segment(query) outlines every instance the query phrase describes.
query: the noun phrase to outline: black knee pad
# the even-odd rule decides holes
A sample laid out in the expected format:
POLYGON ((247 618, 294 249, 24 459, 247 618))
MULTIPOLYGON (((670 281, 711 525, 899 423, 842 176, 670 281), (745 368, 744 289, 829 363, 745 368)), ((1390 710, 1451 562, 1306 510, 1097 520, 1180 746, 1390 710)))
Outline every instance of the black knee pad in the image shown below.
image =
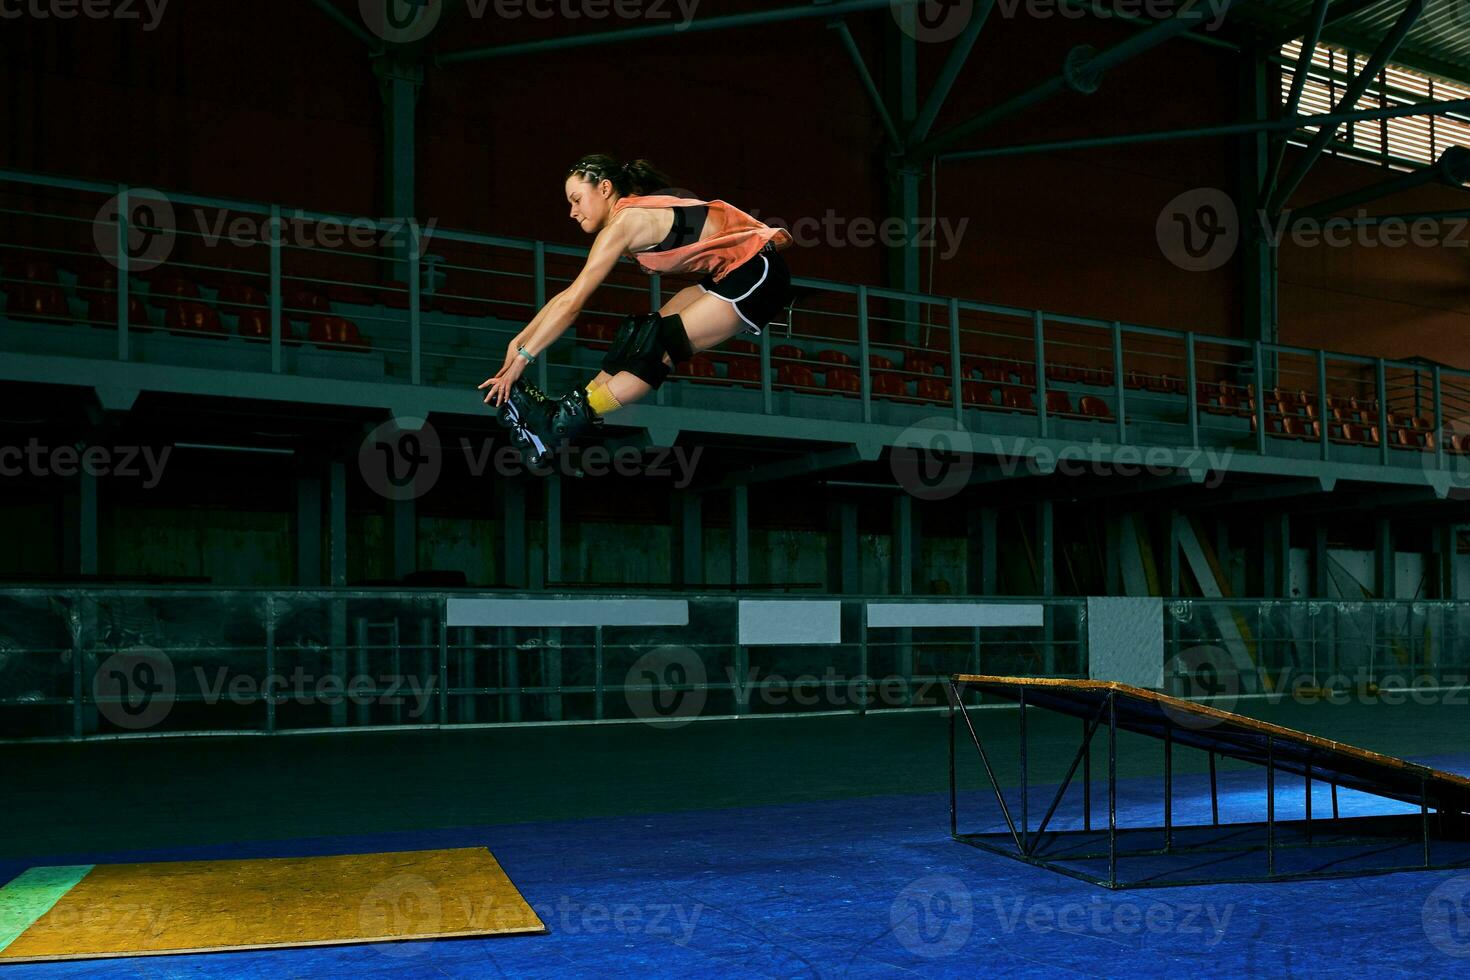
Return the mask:
POLYGON ((693 356, 693 350, 678 314, 665 317, 650 313, 630 315, 622 321, 603 361, 603 369, 611 375, 626 370, 656 389, 665 381, 671 372, 669 366, 663 363, 665 353, 676 364, 693 356))

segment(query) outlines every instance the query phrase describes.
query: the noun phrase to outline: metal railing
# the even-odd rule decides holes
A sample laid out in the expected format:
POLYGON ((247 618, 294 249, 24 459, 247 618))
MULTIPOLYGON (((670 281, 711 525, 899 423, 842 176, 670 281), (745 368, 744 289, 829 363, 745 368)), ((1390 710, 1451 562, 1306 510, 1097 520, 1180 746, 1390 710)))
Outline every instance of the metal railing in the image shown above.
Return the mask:
POLYGON ((1442 600, 1378 600, 1344 601, 1317 600, 1165 599, 1166 691, 1185 696, 1230 698, 1252 695, 1320 699, 1398 697, 1402 703, 1416 692, 1470 703, 1470 603, 1442 600))
MULTIPOLYGON (((659 595, 688 602, 688 626, 469 627, 450 624, 447 593, 349 590, 256 590, 108 588, 52 589, 0 589, 0 740, 80 739, 233 733, 257 734, 503 725, 635 722, 674 726, 699 719, 899 710, 941 706, 943 679, 959 671, 1087 676, 1085 598, 986 600, 1044 606, 1044 625, 1032 628, 870 628, 863 598, 841 597, 841 643, 826 645, 741 645, 738 597, 691 594, 659 595)), ((497 592, 495 598, 530 598, 497 592)))
MULTIPOLYGON (((507 344, 528 318, 578 273, 586 248, 431 227, 412 219, 386 221, 0 170, 6 331, 0 341, 8 351, 469 389, 499 368, 507 344)), ((1046 439, 1189 449, 1215 444, 1261 455, 1463 472, 1470 468, 1456 424, 1470 405, 1470 371, 1245 340, 824 280, 795 278, 799 294, 786 324, 770 325, 755 345, 727 344, 658 392, 657 402, 747 413, 909 425, 920 422, 1046 439)), ((580 382, 595 371, 610 330, 621 315, 658 306, 680 283, 618 267, 573 330, 579 343, 557 345, 537 363, 535 380, 554 391, 580 382)))

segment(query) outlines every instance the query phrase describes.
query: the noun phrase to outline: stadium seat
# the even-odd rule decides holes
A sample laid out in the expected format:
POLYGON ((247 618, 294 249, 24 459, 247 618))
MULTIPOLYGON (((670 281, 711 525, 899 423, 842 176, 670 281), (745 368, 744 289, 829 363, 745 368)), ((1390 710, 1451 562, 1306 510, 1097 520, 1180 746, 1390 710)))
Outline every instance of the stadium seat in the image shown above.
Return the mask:
POLYGON ((340 316, 317 314, 308 319, 307 340, 326 349, 355 350, 366 350, 371 345, 361 336, 355 323, 340 316))
POLYGON ((814 389, 818 387, 813 371, 808 365, 787 362, 777 365, 776 383, 784 387, 814 389))
POLYGON ((916 394, 919 400, 940 404, 950 404, 952 400, 952 387, 940 378, 926 377, 918 380, 916 386, 916 394))
MULTIPOLYGON (((117 296, 113 293, 99 293, 92 296, 88 305, 88 319, 93 326, 106 328, 115 327, 117 320, 117 296)), ((141 330, 150 329, 151 321, 147 308, 142 299, 134 293, 130 292, 128 298, 128 321, 130 328, 135 327, 141 330)))
POLYGON ((1075 414, 1070 402, 1069 395, 1063 391, 1048 389, 1045 400, 1048 415, 1059 416, 1071 416, 1075 414))
POLYGON ((873 353, 869 353, 869 366, 872 371, 894 371, 896 367, 895 363, 888 357, 873 353))
POLYGON ((855 363, 853 359, 845 353, 835 350, 828 349, 817 352, 816 361, 826 364, 845 365, 852 365, 855 363))
POLYGON ((592 349, 601 350, 606 350, 616 332, 616 328, 613 324, 601 321, 588 321, 577 326, 577 337, 584 344, 592 349))
POLYGON ((700 355, 693 358, 681 366, 678 372, 678 377, 696 380, 707 379, 713 379, 718 380, 718 373, 715 363, 706 356, 700 355))
POLYGON ((1002 388, 1002 405, 1009 410, 1030 413, 1035 412, 1034 401, 1034 391, 1013 385, 1002 388))
POLYGON ((282 303, 283 309, 292 314, 300 314, 315 313, 326 314, 330 313, 330 306, 325 297, 315 291, 294 285, 283 287, 283 296, 282 303))
POLYGON ((1081 415, 1086 418, 1104 421, 1113 421, 1113 416, 1105 402, 1100 398, 1090 395, 1085 395, 1079 400, 1078 409, 1081 415))
POLYGON ((262 309, 267 307, 269 300, 266 294, 253 286, 238 282, 222 283, 218 290, 217 300, 221 312, 239 315, 247 308, 262 309))
POLYGON ((14 290, 9 301, 8 316, 14 319, 53 321, 70 319, 70 311, 60 287, 37 282, 27 282, 14 290))
POLYGON ((825 370, 824 385, 828 390, 857 394, 861 393, 861 380, 858 371, 843 367, 832 367, 825 370))
POLYGON ((191 335, 226 336, 226 332, 220 321, 219 315, 213 309, 198 301, 185 300, 173 303, 167 310, 165 317, 165 326, 170 333, 191 335))
POLYGON ((148 301, 150 305, 160 305, 171 304, 178 300, 198 300, 199 290, 193 281, 179 274, 170 271, 155 275, 149 282, 148 301))
POLYGON ((771 356, 773 360, 800 360, 805 358, 805 352, 798 347, 788 344, 784 344, 773 347, 771 351, 771 356))
MULTIPOLYGON (((270 324, 270 316, 268 311, 259 309, 245 309, 238 312, 239 320, 237 332, 240 336, 255 340, 269 340, 271 335, 270 324)), ((283 336, 289 332, 289 323, 283 320, 283 336)))
POLYGON ((726 377, 730 382, 746 386, 759 386, 761 382, 761 376, 760 365, 758 361, 749 357, 727 359, 726 377))
POLYGON ((938 362, 929 357, 920 355, 910 354, 903 363, 903 370, 911 374, 932 375, 940 373, 938 362))
POLYGON ((985 407, 991 407, 995 404, 993 396, 996 389, 992 385, 978 381, 966 380, 962 382, 962 397, 964 404, 985 407))
POLYGON ((890 371, 878 371, 871 374, 871 388, 873 396, 894 400, 901 400, 908 397, 905 381, 902 376, 890 371))

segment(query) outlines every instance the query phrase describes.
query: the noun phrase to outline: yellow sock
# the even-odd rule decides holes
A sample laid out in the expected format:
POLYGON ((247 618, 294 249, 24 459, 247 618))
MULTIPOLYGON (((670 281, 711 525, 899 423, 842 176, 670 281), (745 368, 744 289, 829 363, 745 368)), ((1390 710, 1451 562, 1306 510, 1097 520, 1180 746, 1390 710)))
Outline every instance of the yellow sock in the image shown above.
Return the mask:
POLYGON ((621 407, 620 403, 605 384, 589 385, 587 389, 589 407, 599 415, 604 415, 621 407))

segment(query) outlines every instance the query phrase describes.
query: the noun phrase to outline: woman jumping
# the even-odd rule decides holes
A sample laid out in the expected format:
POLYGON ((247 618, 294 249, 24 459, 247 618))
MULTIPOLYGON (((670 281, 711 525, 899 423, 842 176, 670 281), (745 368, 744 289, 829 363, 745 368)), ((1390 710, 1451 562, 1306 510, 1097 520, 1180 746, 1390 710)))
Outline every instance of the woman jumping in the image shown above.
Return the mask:
POLYGON ((500 407, 500 417, 535 464, 546 459, 554 442, 586 435, 610 412, 640 399, 663 384, 675 366, 745 330, 756 334, 791 302, 790 274, 778 251, 793 244, 787 230, 770 227, 725 202, 649 192, 669 187, 669 180, 644 159, 621 164, 603 153, 584 157, 569 170, 564 187, 572 218, 585 233, 596 235, 583 270, 569 286, 551 299, 510 343, 500 371, 477 387, 488 390, 484 400, 500 407), (585 386, 552 400, 521 379, 522 373, 568 329, 622 256, 631 256, 647 274, 706 273, 698 284, 681 289, 655 313, 629 315, 620 323, 598 374, 585 386))

